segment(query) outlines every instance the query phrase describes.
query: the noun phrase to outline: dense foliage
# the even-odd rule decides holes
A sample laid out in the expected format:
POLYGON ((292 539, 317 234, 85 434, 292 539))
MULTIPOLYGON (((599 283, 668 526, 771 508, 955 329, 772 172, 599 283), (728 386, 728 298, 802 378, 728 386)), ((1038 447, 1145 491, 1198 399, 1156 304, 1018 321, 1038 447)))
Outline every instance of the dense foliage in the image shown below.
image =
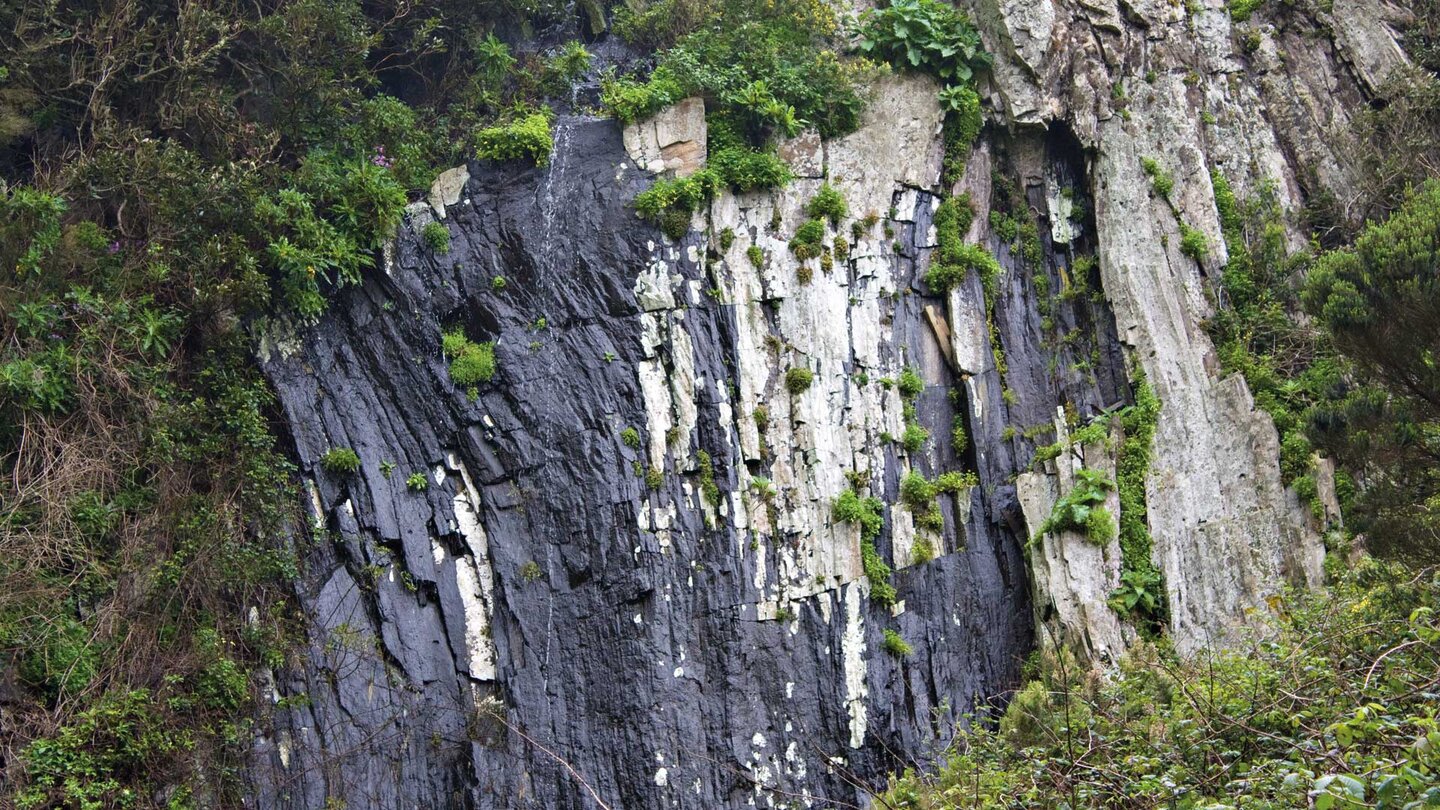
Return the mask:
POLYGON ((1078 808, 1414 808, 1440 805, 1440 729, 1435 712, 1440 671, 1440 579, 1367 560, 1337 583, 1329 593, 1289 594, 1280 602, 1274 624, 1231 650, 1182 660, 1163 646, 1138 646, 1109 678, 1098 677, 1065 656, 1042 654, 1034 667, 1037 678, 1014 697, 997 728, 971 727, 935 776, 904 775, 876 804, 896 809, 1073 807, 1078 808))
POLYGON ((1336 347, 1350 362, 1353 377, 1340 394, 1308 412, 1310 433, 1321 448, 1361 476, 1364 484, 1358 506, 1377 547, 1433 558, 1439 552, 1434 539, 1440 528, 1440 365, 1435 354, 1440 348, 1440 181, 1430 180, 1413 192, 1389 219, 1369 226, 1351 247, 1324 254, 1311 269, 1302 298, 1307 311, 1323 326, 1336 347))
MULTIPOLYGON (((270 431, 272 399, 252 360, 252 336, 272 320, 316 318, 338 288, 357 283, 398 224, 406 201, 473 144, 489 156, 542 161, 550 149, 543 101, 587 69, 588 55, 576 44, 545 54, 516 55, 496 34, 520 22, 544 26, 562 18, 565 5, 544 0, 389 4, 326 0, 65 3, 18 0, 0 7, 0 338, 0 641, 0 667, 19 673, 23 702, 8 707, 0 777, 6 806, 148 806, 169 785, 172 805, 189 806, 190 785, 228 805, 252 707, 247 672, 259 660, 278 664, 287 649, 285 595, 299 568, 291 465, 270 431), (504 126, 505 139, 485 136, 494 121, 504 126), (259 623, 241 621, 255 607, 259 623)), ((321 464, 333 475, 354 471, 353 451, 337 447, 321 464)), ((460 376, 479 382, 494 370, 474 351, 460 376)), ((438 251, 449 240, 434 232, 427 240, 438 251)))

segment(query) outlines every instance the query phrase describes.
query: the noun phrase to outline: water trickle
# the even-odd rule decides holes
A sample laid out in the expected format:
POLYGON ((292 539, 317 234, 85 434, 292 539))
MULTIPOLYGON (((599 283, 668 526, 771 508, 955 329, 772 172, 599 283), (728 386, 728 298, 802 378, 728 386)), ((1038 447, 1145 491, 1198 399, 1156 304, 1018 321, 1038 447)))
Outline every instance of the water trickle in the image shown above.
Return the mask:
POLYGON ((547 285, 557 269, 569 269, 558 267, 561 251, 556 251, 554 237, 558 211, 562 203, 557 197, 557 188, 565 188, 565 178, 571 162, 571 154, 569 146, 573 123, 568 116, 557 117, 554 127, 552 156, 543 181, 536 189, 541 219, 541 241, 538 252, 539 280, 541 284, 547 285))

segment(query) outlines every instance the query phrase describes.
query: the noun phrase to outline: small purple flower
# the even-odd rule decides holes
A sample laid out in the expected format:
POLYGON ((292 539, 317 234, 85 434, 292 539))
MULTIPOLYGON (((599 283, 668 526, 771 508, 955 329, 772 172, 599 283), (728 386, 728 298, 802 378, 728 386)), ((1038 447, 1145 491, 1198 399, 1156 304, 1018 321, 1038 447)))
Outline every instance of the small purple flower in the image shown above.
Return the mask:
POLYGON ((110 255, 115 255, 120 251, 121 247, 120 243, 117 241, 112 241, 108 246, 107 250, 110 255))
POLYGON ((393 162, 390 158, 386 156, 383 145, 376 146, 376 152, 371 160, 372 164, 382 168, 392 168, 393 162))

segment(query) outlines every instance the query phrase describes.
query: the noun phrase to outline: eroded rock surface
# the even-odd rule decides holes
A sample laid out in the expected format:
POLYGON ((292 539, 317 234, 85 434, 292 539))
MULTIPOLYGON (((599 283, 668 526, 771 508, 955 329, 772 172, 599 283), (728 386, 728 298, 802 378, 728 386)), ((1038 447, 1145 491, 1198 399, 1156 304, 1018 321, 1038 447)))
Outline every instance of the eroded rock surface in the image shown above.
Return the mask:
POLYGON ((980 0, 976 12, 997 61, 987 91, 996 116, 959 183, 976 212, 966 238, 990 248, 1002 266, 990 307, 976 275, 941 297, 920 281, 934 247, 940 161, 938 86, 924 78, 885 79, 859 132, 827 143, 810 133, 780 147, 799 178, 781 192, 719 197, 678 244, 636 218, 628 203, 660 170, 683 174, 704 165, 704 113, 697 101, 624 130, 611 120, 562 117, 547 169, 475 164, 445 175, 428 204, 415 205, 381 272, 341 296, 318 325, 265 324, 260 348, 310 484, 310 516, 319 528, 301 594, 309 650, 273 674, 276 713, 255 744, 258 807, 322 807, 331 796, 355 807, 714 808, 864 802, 860 783, 940 749, 962 714, 1011 690, 1038 636, 1066 639, 1102 663, 1121 654, 1134 633, 1102 603, 1118 580, 1119 550, 1062 533, 1021 550, 1081 467, 1114 470, 1103 443, 1035 464, 1036 447, 1131 401, 1131 374, 1142 369, 1163 402, 1146 489, 1155 564, 1165 573, 1174 639, 1183 651, 1223 637, 1284 582, 1317 582, 1320 542, 1279 477, 1275 432, 1238 377, 1221 377, 1205 332, 1211 278, 1225 262, 1210 172, 1220 172, 1242 197, 1271 184, 1288 210, 1320 187, 1343 193, 1351 176, 1332 139, 1399 60, 1387 5, 1336 1, 1328 30, 1301 19, 1233 24, 1218 0, 1198 4, 980 0), (859 527, 834 520, 833 501, 851 485, 887 503, 876 550, 895 569, 896 605, 879 604, 863 571, 859 527), (847 239, 848 256, 799 263, 787 245, 825 177, 846 195, 851 215, 824 240, 847 239), (472 399, 450 381, 439 335, 449 327, 495 344, 501 372, 472 399), (898 493, 909 473, 973 472, 979 485, 939 498, 944 530, 922 529, 898 493), (1002 196, 1035 231, 1032 243, 997 235, 989 213, 1002 196), (354 447, 364 464, 354 476, 327 474, 317 461, 331 447, 354 447), (451 231, 451 252, 431 254, 416 234, 437 219, 451 231), (1181 222, 1204 233, 1210 250, 1199 262, 1179 252, 1181 222), (1154 194, 1141 159, 1152 158, 1176 179, 1170 199, 1154 194), (925 381, 911 416, 894 380, 908 366, 925 381), (914 453, 896 443, 910 418, 930 435, 914 453), (909 657, 881 651, 886 628, 914 647, 909 657), (805 391, 787 390, 790 369, 814 374, 805 391), (1092 289, 1078 268, 1097 259, 1092 289))

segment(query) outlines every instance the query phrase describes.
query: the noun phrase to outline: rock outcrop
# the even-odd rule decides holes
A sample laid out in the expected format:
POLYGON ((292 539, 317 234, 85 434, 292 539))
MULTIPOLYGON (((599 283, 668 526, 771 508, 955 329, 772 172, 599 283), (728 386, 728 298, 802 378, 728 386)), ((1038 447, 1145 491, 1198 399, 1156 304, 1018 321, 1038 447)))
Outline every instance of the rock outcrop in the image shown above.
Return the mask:
POLYGON ((988 90, 994 118, 958 185, 976 211, 966 239, 987 246, 1003 269, 988 297, 976 273, 942 297, 921 281, 935 247, 941 154, 937 85, 919 77, 883 79, 859 132, 827 142, 808 134, 781 146, 798 179, 780 192, 719 196, 678 243, 637 218, 629 202, 659 171, 688 172, 701 165, 707 140, 698 100, 624 130, 612 120, 562 116, 548 168, 476 164, 444 174, 427 202, 414 205, 380 272, 340 296, 319 324, 264 324, 259 348, 307 476, 315 531, 300 597, 309 649, 272 675, 275 711, 257 740, 252 778, 258 807, 321 807, 332 797, 351 807, 718 808, 859 802, 888 769, 923 761, 951 739, 957 721, 1013 688, 1036 639, 1075 644, 1095 661, 1114 661, 1135 634, 1103 601, 1118 583, 1121 551, 1061 532, 1025 547, 1082 466, 1113 475, 1113 452, 1099 441, 1037 463, 1035 448, 1131 401, 1133 371, 1142 370, 1162 402, 1146 487, 1149 527, 1171 607, 1171 632, 1182 651, 1224 638, 1284 582, 1316 583, 1322 546, 1279 474, 1275 430, 1238 377, 1220 375, 1204 328, 1210 279, 1225 262, 1210 172, 1220 172, 1243 197, 1272 182, 1283 206, 1297 209, 1308 189, 1344 189, 1351 170, 1330 143, 1350 112, 1401 58, 1381 5, 1336 1, 1332 39, 1302 17, 1233 25, 1221 4, 985 1, 976 11, 996 63, 988 90), (851 487, 886 504, 874 552, 894 569, 892 605, 867 575, 860 526, 836 520, 833 503, 851 487), (824 233, 829 259, 798 260, 789 246, 807 203, 827 180, 847 198, 850 216, 824 233), (439 343, 448 328, 495 345, 500 373, 470 396, 452 383, 439 343), (937 496, 943 529, 902 503, 901 482, 909 474, 973 473, 977 485, 937 496), (364 463, 356 475, 329 474, 318 460, 331 447, 354 447, 364 463), (1180 252, 1180 223, 1203 232, 1210 250, 1199 261, 1180 252), (450 230, 450 252, 432 253, 417 234, 433 220, 450 230), (1000 199, 1030 233, 998 234, 989 212, 1000 199), (1146 157, 1176 178, 1169 199, 1152 190, 1146 157), (910 426, 929 434, 908 452, 898 440, 910 426), (908 368, 925 384, 912 394, 895 383, 908 368), (885 651, 888 630, 912 649, 885 651))

